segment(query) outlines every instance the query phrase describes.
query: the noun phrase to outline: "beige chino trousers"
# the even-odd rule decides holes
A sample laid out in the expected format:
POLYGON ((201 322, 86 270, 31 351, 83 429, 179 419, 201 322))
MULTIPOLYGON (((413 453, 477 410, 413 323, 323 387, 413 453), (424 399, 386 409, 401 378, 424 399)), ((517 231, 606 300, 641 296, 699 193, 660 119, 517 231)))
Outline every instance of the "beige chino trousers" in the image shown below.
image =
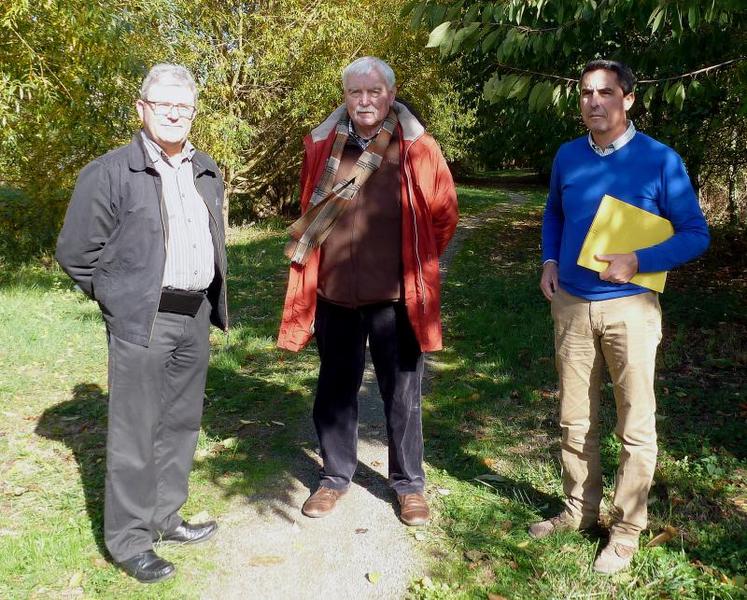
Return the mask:
POLYGON ((613 524, 610 531, 610 541, 637 547, 640 533, 647 525, 647 500, 656 464, 657 446, 656 440, 654 379, 656 351, 661 338, 661 311, 657 295, 652 292, 601 301, 589 301, 558 290, 551 303, 555 338, 556 362, 560 385, 560 424, 562 433, 561 450, 566 517, 583 529, 597 521, 602 495, 599 434, 599 411, 602 371, 606 362, 612 381, 617 415, 615 433, 622 444, 613 502, 613 524))

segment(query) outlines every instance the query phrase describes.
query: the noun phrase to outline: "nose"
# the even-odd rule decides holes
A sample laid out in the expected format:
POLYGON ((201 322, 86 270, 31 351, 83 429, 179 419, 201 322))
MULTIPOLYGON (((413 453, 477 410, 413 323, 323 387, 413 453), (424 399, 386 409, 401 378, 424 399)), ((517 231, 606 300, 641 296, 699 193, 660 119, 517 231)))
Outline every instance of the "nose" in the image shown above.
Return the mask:
POLYGON ((363 106, 367 106, 370 102, 370 98, 369 93, 365 91, 361 93, 359 104, 363 106))
POLYGON ((177 106, 175 105, 171 105, 167 114, 167 117, 172 120, 178 120, 180 117, 177 106))

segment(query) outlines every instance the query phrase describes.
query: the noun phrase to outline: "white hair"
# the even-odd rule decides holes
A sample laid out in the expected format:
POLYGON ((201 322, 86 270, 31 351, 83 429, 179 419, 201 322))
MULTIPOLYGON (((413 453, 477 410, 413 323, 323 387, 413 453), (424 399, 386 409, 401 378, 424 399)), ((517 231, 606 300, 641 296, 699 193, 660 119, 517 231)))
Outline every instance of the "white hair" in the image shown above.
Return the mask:
POLYGON ((196 102, 198 93, 197 86, 191 72, 185 67, 181 65, 165 63, 160 63, 155 65, 151 68, 143 81, 140 91, 140 96, 142 100, 148 100, 148 94, 151 87, 158 83, 170 82, 187 87, 193 94, 196 102))
POLYGON ((345 67, 342 73, 342 80, 343 86, 346 86, 346 82, 349 76, 354 75, 367 75, 374 70, 378 71, 384 78, 389 89, 393 89, 396 83, 394 71, 386 62, 378 58, 370 56, 365 56, 357 59, 345 67))

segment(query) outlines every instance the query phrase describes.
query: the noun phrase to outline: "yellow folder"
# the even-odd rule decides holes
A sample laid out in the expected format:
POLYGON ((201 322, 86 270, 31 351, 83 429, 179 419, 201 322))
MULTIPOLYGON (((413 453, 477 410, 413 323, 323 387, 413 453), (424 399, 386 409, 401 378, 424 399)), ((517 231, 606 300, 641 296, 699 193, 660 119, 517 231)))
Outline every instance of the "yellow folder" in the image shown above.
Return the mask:
MULTIPOLYGON (((652 246, 664 241, 673 235, 674 231, 669 220, 634 206, 609 195, 605 195, 594 218, 581 249, 577 264, 598 272, 604 271, 609 263, 597 260, 594 255, 620 253, 626 253, 652 246)), ((665 286, 667 271, 639 273, 632 277, 631 282, 661 293, 665 286)))

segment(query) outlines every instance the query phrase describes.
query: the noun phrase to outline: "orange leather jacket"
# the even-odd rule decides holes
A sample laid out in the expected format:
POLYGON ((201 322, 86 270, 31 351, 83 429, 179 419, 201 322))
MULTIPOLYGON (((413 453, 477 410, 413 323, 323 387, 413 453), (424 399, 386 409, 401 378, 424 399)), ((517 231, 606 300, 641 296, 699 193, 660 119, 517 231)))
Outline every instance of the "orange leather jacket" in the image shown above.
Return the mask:
MULTIPOLYGON (((457 197, 453 179, 438 145, 407 108, 395 101, 394 108, 399 117, 402 223, 402 259, 404 282, 404 298, 410 322, 423 352, 442 349, 442 337, 440 307, 440 280, 438 259, 452 237, 458 221, 457 197)), ((315 250, 309 258, 305 266, 291 265, 281 324, 277 343, 279 347, 293 351, 300 351, 312 338, 317 296, 317 280, 319 264, 319 250, 315 250)), ((346 109, 344 105, 339 107, 304 139, 305 154, 301 174, 301 209, 305 212, 316 184, 321 176, 334 141, 336 124, 346 109)))

